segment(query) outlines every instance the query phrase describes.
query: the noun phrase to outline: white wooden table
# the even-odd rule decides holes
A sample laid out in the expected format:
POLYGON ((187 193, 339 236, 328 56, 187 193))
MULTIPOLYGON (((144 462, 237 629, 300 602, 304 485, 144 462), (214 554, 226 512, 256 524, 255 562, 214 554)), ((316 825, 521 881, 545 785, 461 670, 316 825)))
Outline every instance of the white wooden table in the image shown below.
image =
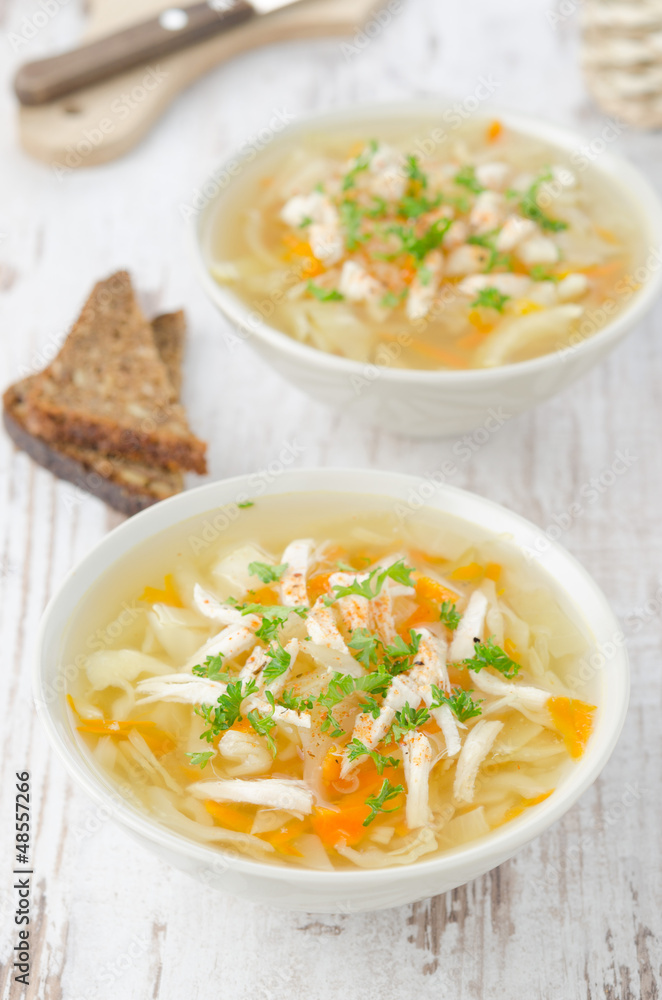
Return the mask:
MULTIPOLYGON (((223 897, 157 862, 101 816, 56 763, 32 708, 29 679, 36 625, 46 601, 63 576, 119 518, 97 501, 52 478, 1 437, 0 620, 2 624, 2 768, 0 984, 1 1000, 21 994, 11 983, 12 912, 11 866, 13 775, 19 769, 32 771, 36 844, 32 984, 25 995, 40 1000, 175 1000, 198 997, 275 1000, 359 997, 365 1000, 473 998, 654 1000, 660 993, 662 953, 660 826, 662 818, 660 621, 662 352, 657 334, 662 307, 607 362, 562 396, 505 426, 459 468, 453 482, 504 503, 546 528, 573 503, 592 476, 611 481, 608 471, 620 450, 637 457, 564 531, 562 540, 601 583, 628 633, 633 669, 632 703, 624 734, 602 777, 557 826, 511 861, 473 884, 415 906, 372 914, 323 917, 284 914, 223 897)), ((222 477, 266 468, 289 443, 301 448, 300 464, 385 468, 422 475, 439 468, 454 442, 414 442, 359 428, 288 387, 243 345, 228 349, 227 329, 198 289, 184 243, 184 227, 179 210, 203 175, 281 108, 294 114, 362 100, 444 92, 462 99, 473 93, 481 75, 498 83, 492 107, 509 106, 579 127, 590 139, 600 136, 605 123, 585 94, 577 68, 577 14, 550 22, 561 11, 543 0, 470 0, 465 4, 409 0, 397 23, 349 60, 336 41, 292 44, 250 54, 207 76, 182 97, 142 146, 118 163, 57 178, 45 165, 28 160, 15 146, 9 79, 18 54, 0 37, 0 344, 3 384, 45 361, 94 281, 121 266, 131 268, 153 311, 185 305, 192 328, 185 384, 192 426, 211 443, 211 476, 222 477)), ((58 12, 19 55, 31 58, 75 41, 80 15, 72 1, 58 12)), ((611 146, 628 155, 659 185, 662 137, 625 132, 611 146)), ((17 31, 23 18, 40 9, 37 0, 0 4, 2 32, 17 31)))

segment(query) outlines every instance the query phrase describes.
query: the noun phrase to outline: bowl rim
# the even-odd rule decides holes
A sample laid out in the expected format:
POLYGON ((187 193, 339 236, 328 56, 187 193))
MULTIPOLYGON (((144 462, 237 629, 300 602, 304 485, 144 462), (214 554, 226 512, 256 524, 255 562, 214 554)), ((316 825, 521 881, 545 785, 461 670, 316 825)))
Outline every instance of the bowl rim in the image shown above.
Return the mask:
MULTIPOLYGON (((198 190, 203 191, 209 183, 218 187, 217 175, 231 176, 229 182, 207 198, 189 220, 188 241, 197 274, 207 295, 227 319, 245 335, 248 342, 253 337, 295 362, 349 377, 364 377, 367 369, 378 371, 380 379, 397 384, 416 383, 449 387, 465 384, 483 387, 511 376, 526 377, 565 363, 569 353, 577 356, 604 351, 612 346, 648 311, 662 288, 662 201, 645 175, 626 158, 611 152, 601 153, 590 165, 625 193, 633 206, 637 203, 645 239, 642 246, 646 261, 654 254, 659 266, 651 268, 645 282, 615 317, 592 335, 569 348, 557 350, 532 359, 481 369, 442 370, 408 369, 357 361, 337 356, 300 342, 266 322, 234 293, 216 282, 209 271, 203 246, 203 231, 212 208, 243 172, 234 177, 227 171, 231 164, 250 162, 260 157, 261 149, 254 158, 249 150, 241 150, 228 157, 200 183, 198 190)), ((440 96, 382 102, 368 102, 302 115, 276 135, 279 143, 285 136, 330 124, 359 120, 370 115, 378 119, 405 113, 421 117, 451 109, 452 101, 440 96)), ((579 149, 590 140, 571 129, 559 124, 504 108, 495 108, 493 115, 517 130, 548 142, 566 152, 579 149)))
MULTIPOLYGON (((64 689, 53 699, 47 690, 59 674, 62 641, 85 591, 74 597, 86 575, 96 580, 142 541, 191 518, 229 506, 243 490, 250 487, 250 474, 205 484, 163 501, 130 518, 103 537, 66 575, 49 601, 39 625, 33 671, 33 692, 37 713, 54 750, 75 782, 122 827, 175 855, 205 863, 209 871, 220 865, 242 875, 297 885, 308 884, 324 891, 331 887, 349 891, 375 884, 396 885, 418 875, 451 875, 454 870, 487 869, 502 862, 557 821, 596 779, 615 747, 627 713, 629 690, 629 670, 626 646, 618 642, 608 663, 609 685, 601 683, 599 722, 585 753, 546 800, 474 842, 410 864, 386 868, 323 871, 258 861, 219 847, 208 847, 163 826, 119 796, 86 759, 65 724, 64 689)), ((405 499, 407 490, 420 485, 421 479, 406 474, 347 468, 284 470, 260 496, 294 493, 337 492, 405 499), (346 487, 337 487, 338 481, 346 481, 346 487)), ((514 544, 525 546, 541 537, 542 531, 528 520, 489 499, 444 483, 437 487, 432 507, 462 518, 457 509, 473 511, 463 519, 495 534, 510 533, 514 544)), ((540 556, 540 563, 569 600, 571 585, 582 588, 593 608, 594 622, 585 613, 582 618, 594 637, 624 635, 601 589, 579 562, 554 540, 540 556)))

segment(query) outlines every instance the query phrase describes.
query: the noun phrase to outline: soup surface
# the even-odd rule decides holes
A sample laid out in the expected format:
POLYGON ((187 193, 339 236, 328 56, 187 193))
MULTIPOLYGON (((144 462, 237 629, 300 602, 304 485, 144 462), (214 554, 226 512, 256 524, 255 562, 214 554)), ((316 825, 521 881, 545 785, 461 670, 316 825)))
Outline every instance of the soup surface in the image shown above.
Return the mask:
POLYGON ((327 130, 277 142, 234 182, 231 203, 222 199, 209 225, 210 271, 219 283, 228 285, 265 321, 307 345, 357 361, 417 369, 485 368, 523 360, 565 348, 596 332, 620 310, 637 288, 628 273, 640 248, 635 214, 621 192, 585 162, 578 167, 561 151, 495 122, 473 121, 450 133, 433 124, 380 126, 374 133, 327 130))
POLYGON ((139 551, 113 568, 114 580, 100 581, 100 594, 121 596, 95 629, 93 615, 83 616, 90 635, 76 638, 81 667, 68 692, 72 722, 96 762, 127 800, 184 836, 264 860, 323 869, 402 865, 480 838, 548 797, 583 751, 591 733, 595 709, 577 680, 581 660, 590 647, 584 629, 544 573, 509 542, 427 507, 417 512, 395 501, 347 494, 299 494, 261 498, 250 506, 220 511, 229 529, 209 531, 214 515, 152 541, 152 554, 139 551))

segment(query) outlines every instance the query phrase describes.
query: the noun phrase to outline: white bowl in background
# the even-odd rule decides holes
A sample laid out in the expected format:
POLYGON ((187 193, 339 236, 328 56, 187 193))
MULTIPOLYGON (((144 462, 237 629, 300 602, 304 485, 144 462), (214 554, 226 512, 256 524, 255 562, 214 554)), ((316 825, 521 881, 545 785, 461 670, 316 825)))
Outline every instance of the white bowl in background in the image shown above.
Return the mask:
MULTIPOLYGON (((449 108, 439 100, 422 100, 338 110, 298 120, 256 156, 253 146, 216 170, 200 187, 200 201, 193 216, 193 251, 198 274, 207 295, 234 327, 282 376, 313 398, 338 408, 351 417, 397 433, 423 437, 449 436, 464 433, 495 419, 494 413, 509 419, 560 392, 601 360, 629 333, 652 306, 662 283, 662 206, 655 191, 643 175, 624 159, 604 152, 591 165, 620 189, 634 216, 640 220, 643 254, 647 275, 642 286, 620 312, 598 332, 574 346, 527 361, 503 365, 495 368, 452 371, 425 371, 373 365, 342 358, 301 343, 272 326, 229 288, 219 285, 209 272, 209 232, 212 221, 222 221, 223 200, 231 201, 244 167, 301 133, 346 125, 352 129, 364 122, 363 134, 374 134, 382 123, 405 119, 413 130, 417 120, 430 126, 431 118, 449 108)), ((498 110, 498 117, 508 126, 571 153, 587 148, 587 139, 563 127, 533 118, 498 110)))
MULTIPOLYGON (((221 849, 214 849, 176 834, 122 798, 109 778, 83 750, 71 722, 65 698, 64 658, 67 636, 75 626, 81 602, 111 569, 138 545, 192 517, 211 512, 251 493, 251 477, 243 476, 198 487, 150 507, 113 530, 65 578, 44 613, 38 638, 34 680, 35 705, 52 745, 74 780, 115 822, 167 862, 224 891, 260 903, 309 912, 350 912, 398 906, 452 889, 496 867, 558 820, 596 779, 614 749, 626 715, 629 686, 628 655, 617 637, 623 635, 600 589, 583 568, 560 546, 551 542, 530 522, 482 497, 443 484, 428 501, 428 506, 458 517, 491 533, 511 536, 513 544, 535 554, 543 570, 580 615, 597 649, 594 671, 598 687, 596 727, 584 754, 548 799, 480 840, 411 865, 377 870, 318 871, 264 863, 221 849)), ((410 476, 386 472, 330 469, 285 472, 271 482, 264 495, 309 492, 369 494, 408 504, 413 492, 420 496, 421 481, 410 476)))

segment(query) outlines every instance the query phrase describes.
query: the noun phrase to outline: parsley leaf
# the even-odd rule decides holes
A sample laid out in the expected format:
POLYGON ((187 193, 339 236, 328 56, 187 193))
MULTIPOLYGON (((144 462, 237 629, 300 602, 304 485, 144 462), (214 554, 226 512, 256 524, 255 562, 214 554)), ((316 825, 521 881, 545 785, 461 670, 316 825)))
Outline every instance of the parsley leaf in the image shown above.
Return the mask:
POLYGON ((287 564, 282 564, 273 566, 262 562, 251 562, 248 566, 248 570, 250 574, 258 576, 265 585, 280 580, 283 574, 287 568, 287 564))
POLYGON ((495 244, 496 231, 485 234, 475 234, 468 237, 467 242, 468 244, 481 246, 489 250, 490 254, 485 270, 486 273, 493 271, 497 267, 503 267, 508 270, 512 270, 512 259, 510 255, 497 251, 495 244))
POLYGON ((439 247, 451 224, 452 219, 444 218, 435 221, 422 236, 418 236, 414 228, 398 225, 392 225, 387 228, 387 233, 393 233, 400 238, 402 245, 402 252, 410 254, 420 263, 433 250, 439 247))
POLYGON ((475 173, 475 167, 472 165, 464 165, 454 177, 455 184, 460 185, 465 187, 473 193, 478 194, 486 189, 478 182, 475 173))
POLYGON ((186 753, 186 756, 190 756, 191 764, 195 766, 199 765, 201 769, 204 769, 209 760, 215 755, 215 751, 213 751, 186 753))
POLYGON ((398 807, 387 809, 384 807, 385 803, 393 799, 405 790, 402 785, 393 786, 386 778, 377 796, 369 796, 364 803, 371 809, 370 815, 363 821, 363 826, 368 826, 377 816, 381 812, 386 813, 396 811, 398 807))
POLYGON ((254 506, 254 502, 252 501, 244 501, 242 502, 238 502, 237 505, 238 508, 243 509, 248 508, 254 506))
POLYGON ((464 722, 473 717, 480 715, 482 711, 480 707, 482 700, 474 701, 471 697, 471 691, 466 691, 458 687, 454 688, 451 695, 447 696, 441 688, 435 685, 432 685, 433 700, 431 704, 431 708, 438 708, 444 704, 448 704, 460 722, 464 722))
POLYGON ((428 179, 426 174, 421 170, 418 158, 414 155, 409 154, 406 158, 406 176, 410 181, 419 183, 422 188, 426 188, 428 184, 428 179))
POLYGON ((221 681, 225 682, 231 679, 231 675, 223 671, 222 667, 223 661, 223 657, 220 653, 214 656, 208 656, 205 661, 204 665, 197 665, 192 668, 192 673, 196 676, 216 681, 221 681))
POLYGON ((354 165, 343 178, 342 185, 342 190, 345 191, 355 187, 357 175, 368 168, 373 157, 378 147, 377 141, 373 139, 355 160, 354 165))
POLYGON ((260 714, 256 709, 248 712, 247 718, 254 731, 259 735, 265 737, 273 756, 276 756, 277 749, 274 737, 271 734, 271 730, 276 726, 276 721, 273 717, 275 708, 275 703, 273 694, 267 691, 265 694, 270 706, 270 711, 266 714, 260 714))
POLYGON ((505 653, 503 649, 495 645, 491 637, 485 642, 476 642, 474 646, 474 657, 462 660, 462 664, 473 670, 478 671, 486 667, 492 667, 507 678, 512 678, 520 671, 520 666, 505 653))
POLYGON ((537 264, 530 267, 529 272, 529 276, 535 281, 548 281, 557 282, 560 280, 558 275, 556 275, 550 272, 546 265, 537 264))
POLYGON ((461 619, 461 615, 457 612, 455 602, 443 601, 440 607, 440 620, 445 624, 448 629, 452 631, 456 630, 461 619))
POLYGON ((385 756, 374 750, 370 750, 365 744, 355 737, 345 748, 348 752, 348 759, 350 762, 358 759, 363 756, 368 756, 373 760, 377 768, 378 774, 382 774, 386 766, 394 767, 398 767, 400 763, 399 758, 385 756))
POLYGON ((283 691, 278 700, 278 704, 287 709, 298 712, 307 711, 312 711, 314 703, 312 698, 306 698, 294 695, 294 689, 283 691))
POLYGON ((538 204, 538 200, 540 188, 544 183, 553 179, 551 172, 547 171, 538 177, 526 192, 520 197, 519 208, 523 215, 535 222, 544 230, 558 232, 567 229, 568 225, 566 222, 549 217, 538 204))
POLYGON ((412 664, 412 660, 418 652, 421 639, 420 634, 411 632, 410 634, 412 642, 408 643, 398 635, 390 645, 384 647, 384 658, 380 667, 392 676, 396 676, 410 668, 412 664))
POLYGON ((413 571, 410 567, 406 567, 403 560, 399 561, 384 569, 378 568, 372 571, 364 581, 357 580, 346 586, 334 584, 335 598, 326 600, 329 604, 341 597, 348 596, 362 596, 369 600, 379 595, 386 579, 390 578, 406 586, 415 586, 410 576, 413 571))
POLYGON ((396 742, 400 742, 405 734, 416 729, 420 726, 425 724, 431 718, 425 706, 421 706, 418 710, 414 710, 411 705, 407 702, 401 710, 397 712, 391 729, 392 737, 396 742))
POLYGON ((334 289, 324 289, 309 280, 305 289, 318 300, 322 302, 335 301, 340 301, 344 299, 344 296, 338 291, 334 289))
POLYGON ((379 715, 380 707, 369 694, 385 694, 391 682, 391 676, 380 671, 376 671, 357 678, 350 675, 335 672, 326 689, 318 696, 317 703, 327 710, 327 716, 321 727, 322 732, 326 732, 333 726, 332 736, 336 738, 343 736, 344 732, 333 716, 333 709, 353 693, 365 693, 364 707, 374 714, 375 709, 379 715))
POLYGON ((209 727, 200 737, 210 743, 220 733, 230 728, 238 721, 242 719, 240 709, 242 701, 257 690, 257 683, 252 679, 245 683, 239 681, 229 683, 226 692, 218 698, 215 705, 204 704, 194 710, 202 717, 209 727))
POLYGON ((490 286, 479 291, 475 300, 471 303, 471 307, 480 307, 496 309, 499 312, 503 312, 505 303, 510 300, 510 296, 502 294, 496 287, 490 286))
POLYGON ((348 642, 348 646, 356 652, 355 658, 367 669, 377 661, 378 648, 381 644, 378 637, 370 633, 368 629, 360 628, 354 631, 351 638, 348 642))
POLYGON ((261 624, 255 633, 257 637, 269 642, 276 636, 278 631, 286 622, 291 612, 304 616, 307 609, 299 607, 293 607, 277 605, 269 606, 256 603, 249 603, 242 605, 236 605, 237 609, 241 611, 243 615, 256 614, 263 619, 261 624))
POLYGON ((263 667, 263 676, 266 684, 269 685, 289 669, 291 662, 291 656, 282 646, 278 640, 276 647, 268 650, 266 655, 270 662, 263 667))
POLYGON ((350 251, 356 250, 361 242, 365 242, 369 238, 369 234, 361 233, 360 229, 365 212, 355 201, 346 199, 339 205, 339 211, 341 223, 345 231, 345 240, 346 248, 350 251))

